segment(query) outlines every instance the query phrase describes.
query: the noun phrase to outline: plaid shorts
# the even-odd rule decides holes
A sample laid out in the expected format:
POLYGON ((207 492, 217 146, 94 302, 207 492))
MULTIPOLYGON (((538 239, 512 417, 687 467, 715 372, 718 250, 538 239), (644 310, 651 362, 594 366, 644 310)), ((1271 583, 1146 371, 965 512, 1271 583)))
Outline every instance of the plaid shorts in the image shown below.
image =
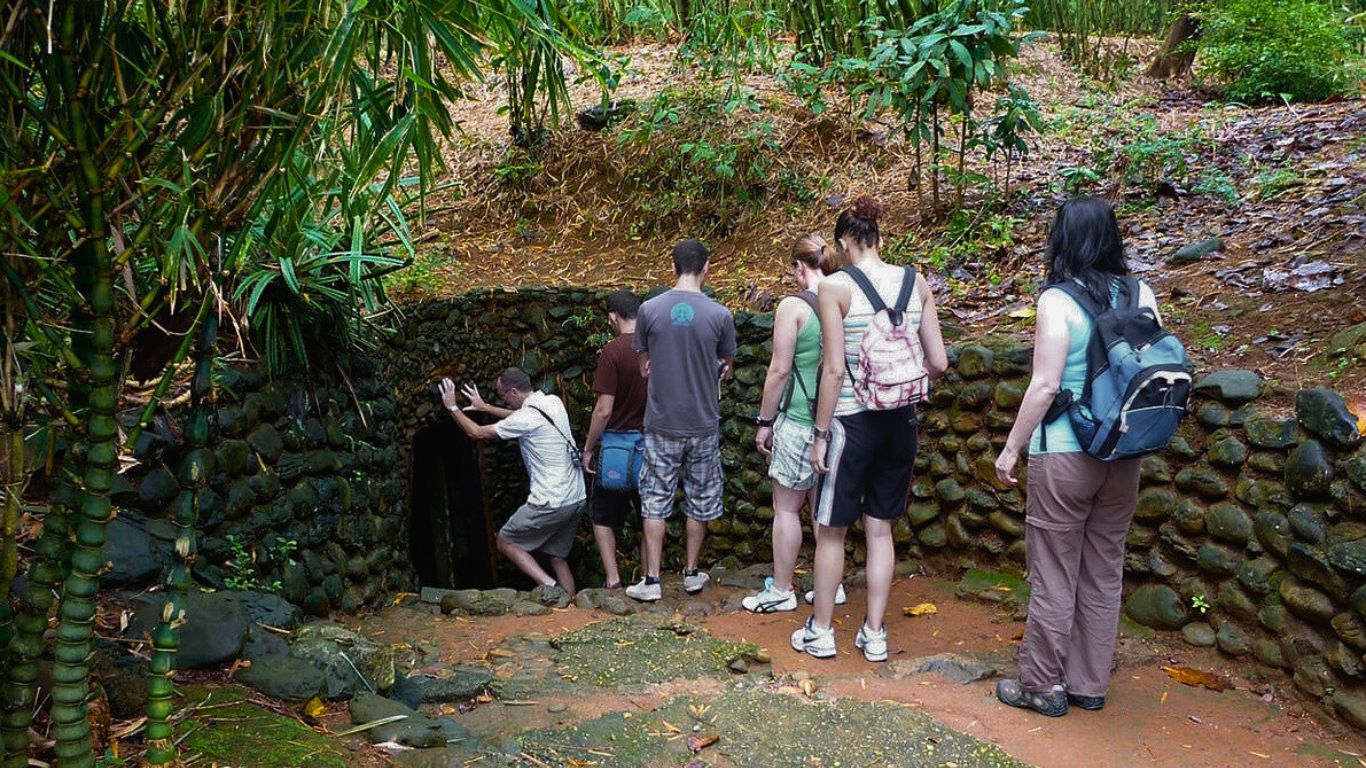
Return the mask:
POLYGON ((681 478, 685 500, 684 511, 688 518, 704 522, 719 518, 723 512, 722 495, 724 481, 718 432, 696 437, 670 437, 646 431, 642 473, 639 485, 642 518, 664 519, 672 516, 675 494, 681 478))
POLYGON ((797 491, 806 491, 815 486, 817 478, 811 459, 813 439, 813 427, 800 424, 783 413, 778 416, 773 427, 773 445, 768 476, 779 485, 797 491))

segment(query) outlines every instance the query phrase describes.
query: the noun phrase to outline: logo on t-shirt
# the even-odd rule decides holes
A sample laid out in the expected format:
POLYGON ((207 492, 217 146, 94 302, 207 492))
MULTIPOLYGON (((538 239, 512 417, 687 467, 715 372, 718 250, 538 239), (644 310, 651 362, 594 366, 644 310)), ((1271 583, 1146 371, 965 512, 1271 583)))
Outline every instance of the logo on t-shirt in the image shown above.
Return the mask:
POLYGON ((688 302, 679 302, 673 306, 670 312, 670 317, 673 325, 678 326, 691 326, 695 316, 695 310, 688 302))

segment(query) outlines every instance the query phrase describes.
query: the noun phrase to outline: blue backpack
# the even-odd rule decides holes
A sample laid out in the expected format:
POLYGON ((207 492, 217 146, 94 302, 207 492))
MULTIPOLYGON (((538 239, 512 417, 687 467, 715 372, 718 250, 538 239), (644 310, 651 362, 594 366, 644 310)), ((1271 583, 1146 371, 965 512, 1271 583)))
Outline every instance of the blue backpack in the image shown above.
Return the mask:
POLYGON ((604 431, 600 441, 599 469, 597 482, 600 487, 614 491, 625 491, 637 488, 643 464, 644 437, 641 431, 604 431))
POLYGON ((1060 390, 1044 419, 1047 424, 1066 412, 1081 448, 1087 454, 1105 462, 1143 456, 1164 449, 1187 411, 1192 384, 1191 368, 1183 345, 1172 333, 1162 328, 1151 309, 1139 306, 1139 282, 1133 276, 1120 279, 1118 294, 1113 306, 1099 306, 1081 285, 1068 281, 1055 286, 1070 295, 1093 320, 1093 331, 1087 347, 1087 374, 1082 395, 1077 399, 1069 389, 1060 390))

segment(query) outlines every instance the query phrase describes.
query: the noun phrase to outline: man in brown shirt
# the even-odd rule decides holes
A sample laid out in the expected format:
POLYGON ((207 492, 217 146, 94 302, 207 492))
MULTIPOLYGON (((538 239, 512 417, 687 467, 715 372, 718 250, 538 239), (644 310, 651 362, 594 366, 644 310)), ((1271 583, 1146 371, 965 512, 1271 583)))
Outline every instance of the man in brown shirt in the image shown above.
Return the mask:
MULTIPOLYGON (((633 345, 639 299, 631 291, 619 290, 609 295, 606 306, 609 324, 616 337, 602 349, 593 381, 593 388, 597 396, 583 450, 583 469, 590 476, 598 474, 594 466, 600 441, 605 431, 642 435, 646 395, 646 386, 633 345)), ((631 510, 640 508, 636 478, 632 478, 628 489, 614 490, 604 487, 600 481, 593 484, 588 507, 594 535, 605 570, 605 587, 618 590, 622 584, 616 560, 616 529, 620 528, 631 510)))

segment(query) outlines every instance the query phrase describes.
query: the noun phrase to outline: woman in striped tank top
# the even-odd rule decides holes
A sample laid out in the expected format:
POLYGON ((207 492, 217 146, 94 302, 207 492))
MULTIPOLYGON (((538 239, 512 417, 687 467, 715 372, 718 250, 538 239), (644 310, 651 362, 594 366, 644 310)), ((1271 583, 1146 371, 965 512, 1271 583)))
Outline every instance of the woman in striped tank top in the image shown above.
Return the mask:
MULTIPOLYGON (((866 537, 867 608, 854 642, 870 662, 887 660, 887 634, 883 625, 895 560, 892 530, 894 521, 904 515, 917 446, 918 423, 914 405, 881 409, 864 404, 855 394, 853 379, 860 366, 860 344, 875 314, 873 305, 848 271, 843 270, 823 280, 818 290, 823 342, 823 369, 816 413, 812 453, 814 469, 823 476, 817 511, 814 613, 792 636, 793 648, 821 659, 836 655, 833 620, 836 590, 843 577, 846 532, 861 517, 866 537)), ((906 280, 914 280, 914 291, 908 296, 902 322, 910 323, 924 353, 924 371, 931 380, 947 371, 947 358, 930 288, 909 269, 887 264, 880 259, 879 205, 870 198, 861 197, 837 219, 834 236, 848 264, 862 272, 885 305, 895 307, 906 280)))

